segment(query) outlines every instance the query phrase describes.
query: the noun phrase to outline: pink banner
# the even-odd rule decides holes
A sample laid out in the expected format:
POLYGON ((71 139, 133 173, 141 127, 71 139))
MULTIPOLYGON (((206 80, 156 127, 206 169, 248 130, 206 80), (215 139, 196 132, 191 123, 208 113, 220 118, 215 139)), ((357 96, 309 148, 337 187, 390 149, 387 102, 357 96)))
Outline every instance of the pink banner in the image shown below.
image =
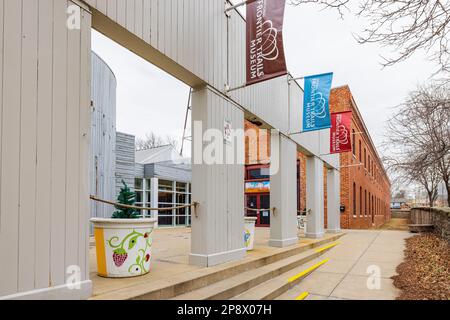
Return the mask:
POLYGON ((352 111, 345 111, 347 112, 331 113, 331 120, 332 126, 330 136, 330 153, 334 154, 348 152, 352 151, 351 133, 352 111))

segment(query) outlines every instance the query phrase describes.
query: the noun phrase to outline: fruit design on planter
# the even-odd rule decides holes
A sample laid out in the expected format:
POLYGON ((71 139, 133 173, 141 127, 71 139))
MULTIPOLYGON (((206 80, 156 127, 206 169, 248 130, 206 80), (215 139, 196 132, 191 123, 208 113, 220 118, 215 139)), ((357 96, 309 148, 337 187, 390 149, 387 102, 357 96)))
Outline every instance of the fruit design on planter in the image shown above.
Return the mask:
POLYGON ((115 250, 114 251, 113 256, 113 260, 115 264, 117 267, 121 267, 124 263, 128 257, 128 255, 127 253, 124 249, 120 248, 115 250))
POLYGON ((127 271, 132 275, 139 274, 145 274, 149 271, 145 264, 148 264, 150 260, 150 255, 149 250, 151 250, 152 241, 150 236, 153 230, 152 229, 144 233, 141 233, 134 230, 124 237, 121 242, 118 236, 113 237, 107 241, 108 245, 113 249, 113 254, 112 256, 115 266, 119 268, 123 266, 129 257, 131 251, 138 244, 139 238, 144 240, 140 247, 136 247, 137 251, 136 257, 135 263, 134 263, 129 266, 127 271))
POLYGON ((249 230, 247 228, 244 233, 244 238, 245 246, 248 247, 249 247, 250 243, 251 234, 249 230))

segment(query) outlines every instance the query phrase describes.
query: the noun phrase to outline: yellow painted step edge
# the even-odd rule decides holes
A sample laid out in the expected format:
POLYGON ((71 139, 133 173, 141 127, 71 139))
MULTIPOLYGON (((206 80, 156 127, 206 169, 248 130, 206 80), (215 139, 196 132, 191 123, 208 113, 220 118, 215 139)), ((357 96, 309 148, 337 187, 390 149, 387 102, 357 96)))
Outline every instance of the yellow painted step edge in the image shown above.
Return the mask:
POLYGON ((316 253, 320 253, 324 251, 334 247, 340 243, 338 242, 334 242, 336 243, 333 243, 324 247, 320 248, 315 250, 316 253))
POLYGON ((303 293, 299 295, 299 296, 294 299, 296 300, 302 300, 306 299, 309 295, 309 292, 303 292, 303 293))
POLYGON ((326 259, 322 261, 305 270, 298 274, 288 279, 289 284, 290 283, 293 282, 298 279, 310 273, 316 269, 330 260, 331 259, 326 259))

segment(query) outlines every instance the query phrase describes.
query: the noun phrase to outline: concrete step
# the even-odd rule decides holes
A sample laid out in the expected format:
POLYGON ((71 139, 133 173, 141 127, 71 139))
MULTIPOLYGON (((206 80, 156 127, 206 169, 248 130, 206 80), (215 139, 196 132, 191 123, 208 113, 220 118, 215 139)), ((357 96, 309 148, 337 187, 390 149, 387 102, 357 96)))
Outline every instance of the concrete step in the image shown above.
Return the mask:
POLYGON ((254 269, 236 275, 202 288, 174 297, 173 300, 223 300, 235 297, 239 299, 253 300, 272 299, 289 289, 291 285, 297 284, 306 274, 300 277, 290 278, 297 275, 301 271, 297 271, 298 267, 304 268, 305 264, 319 257, 334 246, 327 245, 317 249, 313 248, 306 251, 254 269))
MULTIPOLYGON (((304 242, 290 247, 279 249, 274 252, 265 253, 252 256, 250 255, 243 260, 232 262, 217 266, 207 268, 203 268, 193 271, 175 276, 170 279, 153 280, 150 282, 143 281, 139 284, 117 290, 93 297, 92 300, 148 300, 169 299, 186 294, 248 272, 256 274, 254 270, 300 254, 312 249, 325 246, 330 243, 335 241, 344 235, 344 233, 340 234, 327 234, 323 239, 304 242)), ((232 297, 260 283, 251 281, 245 283, 249 287, 242 286, 232 297)), ((265 281, 271 278, 266 276, 261 276, 258 281, 265 281)))
MULTIPOLYGON (((326 263, 328 259, 321 259, 320 256, 311 260, 291 270, 252 288, 243 293, 232 298, 231 300, 273 300, 278 298, 293 288, 311 273, 320 268, 320 266, 326 263)), ((322 253, 332 249, 330 248, 322 252, 322 253)))

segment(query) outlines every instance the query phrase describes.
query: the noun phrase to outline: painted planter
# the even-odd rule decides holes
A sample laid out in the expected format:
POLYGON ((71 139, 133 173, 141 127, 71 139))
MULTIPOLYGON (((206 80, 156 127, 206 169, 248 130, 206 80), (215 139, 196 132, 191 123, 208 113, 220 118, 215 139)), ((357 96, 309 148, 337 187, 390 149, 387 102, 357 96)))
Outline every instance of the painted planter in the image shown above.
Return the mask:
POLYGON ((297 217, 298 229, 301 229, 306 231, 307 216, 305 215, 300 215, 298 216, 297 217))
POLYGON ((255 226, 257 218, 253 217, 245 217, 245 223, 244 240, 245 246, 247 250, 248 251, 249 251, 253 250, 254 246, 255 230, 255 226))
POLYGON ((146 274, 150 271, 152 240, 152 235, 156 221, 156 219, 112 219, 94 218, 90 220, 94 225, 94 230, 96 246, 98 276, 113 278, 134 277, 146 274))

